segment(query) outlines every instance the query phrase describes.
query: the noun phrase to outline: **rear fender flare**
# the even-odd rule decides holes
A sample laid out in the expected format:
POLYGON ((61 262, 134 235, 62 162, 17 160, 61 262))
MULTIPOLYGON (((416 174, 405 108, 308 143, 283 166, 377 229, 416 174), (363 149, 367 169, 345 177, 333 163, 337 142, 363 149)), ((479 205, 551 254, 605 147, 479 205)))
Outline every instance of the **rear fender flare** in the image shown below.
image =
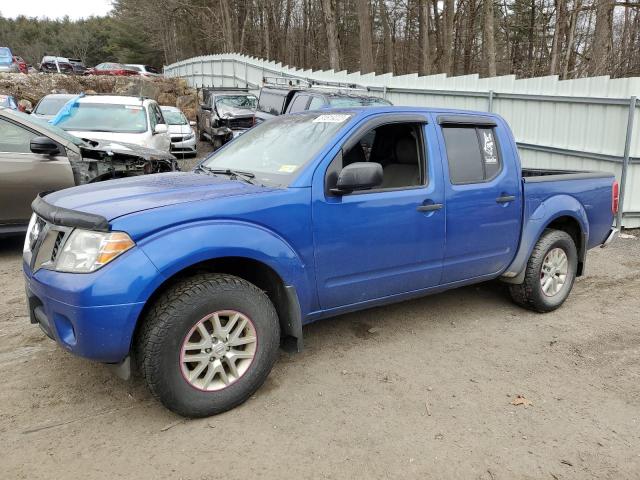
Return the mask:
POLYGON ((514 259, 501 276, 501 280, 510 283, 522 283, 528 260, 537 242, 548 225, 558 218, 567 217, 575 219, 579 225, 584 247, 583 256, 586 251, 589 233, 589 222, 585 209, 579 201, 570 195, 556 195, 541 202, 535 210, 531 212, 528 218, 525 210, 526 223, 523 229, 518 250, 514 259))

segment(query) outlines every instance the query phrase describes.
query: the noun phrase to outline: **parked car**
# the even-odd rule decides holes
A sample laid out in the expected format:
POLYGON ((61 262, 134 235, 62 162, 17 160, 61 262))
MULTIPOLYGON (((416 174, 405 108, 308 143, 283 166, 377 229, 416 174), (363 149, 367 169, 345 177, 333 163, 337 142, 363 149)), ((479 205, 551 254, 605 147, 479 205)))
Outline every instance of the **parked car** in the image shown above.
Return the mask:
POLYGON ((301 84, 282 85, 278 84, 267 83, 260 90, 255 117, 256 124, 286 113, 288 107, 295 94, 300 91, 308 89, 310 85, 305 83, 301 84))
POLYGON ((71 59, 70 57, 69 62, 73 69, 73 73, 76 75, 85 75, 87 71, 87 67, 86 67, 81 59, 71 59))
POLYGON ((111 141, 103 142, 88 142, 73 136, 61 129, 31 115, 0 107, 0 203, 0 236, 25 232, 31 213, 31 203, 39 192, 49 192, 83 184, 150 173, 174 171, 178 168, 175 157, 167 153, 128 144, 119 144, 111 141))
POLYGON ((126 76, 135 76, 140 74, 136 71, 128 68, 124 65, 119 63, 102 63, 86 70, 86 74, 91 75, 103 75, 126 76))
POLYGON ((158 77, 162 76, 160 72, 154 67, 148 65, 136 64, 127 64, 123 65, 128 69, 138 72, 139 75, 146 77, 158 77))
POLYGON ((50 94, 41 98, 36 105, 31 114, 45 120, 50 120, 55 117, 65 104, 72 99, 77 97, 79 95, 73 94, 50 94))
POLYGON ((193 128, 197 123, 193 121, 189 122, 181 110, 176 107, 168 106, 160 106, 164 118, 168 126, 168 130, 171 140, 171 152, 183 156, 187 154, 196 155, 197 151, 197 143, 196 134, 193 128))
POLYGON ((21 58, 23 57, 15 56, 13 58, 15 64, 17 64, 20 73, 28 74, 28 68, 27 63, 21 58))
POLYGON ((203 100, 196 112, 197 120, 197 133, 200 140, 210 140, 215 150, 255 125, 255 111, 257 104, 257 97, 244 89, 220 88, 204 88, 203 93, 203 100))
POLYGON ((362 93, 355 89, 329 89, 311 88, 311 89, 295 92, 284 113, 293 113, 324 108, 345 108, 363 106, 374 106, 393 105, 388 100, 362 93))
POLYGON ((167 126, 159 106, 156 101, 144 97, 109 95, 80 95, 74 101, 68 102, 65 106, 50 122, 78 137, 99 140, 109 140, 134 144, 163 151, 170 152, 170 138, 167 126))
POLYGON ((52 56, 47 55, 42 58, 40 65, 40 71, 44 73, 52 73, 73 74, 74 72, 73 67, 68 58, 64 57, 52 56))
POLYGON ((6 47, 0 47, 0 73, 19 73, 19 67, 15 60, 10 48, 6 47))
POLYGON ((434 108, 377 107, 315 111, 283 116, 258 125, 203 161, 193 173, 172 173, 121 180, 56 192, 36 201, 23 257, 30 318, 68 351, 87 358, 118 365, 120 375, 127 376, 132 352, 152 393, 169 409, 192 418, 219 413, 243 403, 265 380, 278 356, 278 346, 301 350, 303 325, 323 318, 498 278, 508 282, 513 300, 527 309, 545 313, 561 306, 584 269, 588 249, 609 243, 617 231, 611 227, 618 204, 618 187, 613 174, 522 169, 508 123, 495 114, 434 108))
POLYGON ((18 102, 16 101, 15 97, 14 97, 10 95, 0 94, 0 107, 8 108, 14 110, 19 110, 18 102))

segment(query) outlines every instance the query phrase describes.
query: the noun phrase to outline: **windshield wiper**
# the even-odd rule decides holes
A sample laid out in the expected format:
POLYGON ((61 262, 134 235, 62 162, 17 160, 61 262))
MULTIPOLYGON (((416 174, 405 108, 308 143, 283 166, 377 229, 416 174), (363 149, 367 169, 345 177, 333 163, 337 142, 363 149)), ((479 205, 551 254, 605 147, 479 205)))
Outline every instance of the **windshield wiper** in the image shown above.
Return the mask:
POLYGON ((239 179, 243 180, 248 183, 253 185, 256 183, 252 180, 256 176, 252 173, 238 170, 226 169, 209 169, 210 172, 214 174, 220 174, 227 175, 233 179, 239 179))

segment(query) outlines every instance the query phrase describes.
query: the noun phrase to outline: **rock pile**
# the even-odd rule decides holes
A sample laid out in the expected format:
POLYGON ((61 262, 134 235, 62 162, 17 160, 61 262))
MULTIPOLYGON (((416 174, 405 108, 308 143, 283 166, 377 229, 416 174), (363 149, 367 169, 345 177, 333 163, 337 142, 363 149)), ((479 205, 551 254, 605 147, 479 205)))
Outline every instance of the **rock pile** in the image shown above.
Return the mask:
POLYGON ((172 78, 160 78, 101 76, 74 76, 59 74, 17 74, 1 73, 0 78, 0 94, 7 94, 12 95, 18 100, 27 101, 34 105, 44 96, 51 93, 99 93, 121 95, 139 95, 155 99, 161 105, 169 105, 179 107, 191 121, 195 119, 197 102, 197 94, 195 89, 189 87, 184 79, 172 78))

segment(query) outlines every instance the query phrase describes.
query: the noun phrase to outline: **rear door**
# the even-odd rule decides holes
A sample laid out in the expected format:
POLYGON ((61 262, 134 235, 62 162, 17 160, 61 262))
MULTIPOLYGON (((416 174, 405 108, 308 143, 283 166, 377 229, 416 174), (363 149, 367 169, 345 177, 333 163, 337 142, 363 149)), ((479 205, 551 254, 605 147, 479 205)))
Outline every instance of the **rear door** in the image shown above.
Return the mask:
POLYGON ((61 155, 53 156, 32 153, 30 149, 30 140, 40 134, 1 117, 0 119, 0 224, 26 224, 31 214, 31 203, 39 192, 52 191, 73 186, 74 182, 72 171, 66 155, 64 147, 60 146, 61 155))
POLYGON ((446 224, 446 244, 443 271, 443 283, 462 281, 498 273, 504 270, 512 260, 519 243, 522 205, 519 164, 510 147, 510 140, 505 129, 497 125, 494 117, 471 115, 438 115, 437 119, 441 148, 444 153, 443 166, 445 170, 446 187, 445 192, 447 213, 446 224))

